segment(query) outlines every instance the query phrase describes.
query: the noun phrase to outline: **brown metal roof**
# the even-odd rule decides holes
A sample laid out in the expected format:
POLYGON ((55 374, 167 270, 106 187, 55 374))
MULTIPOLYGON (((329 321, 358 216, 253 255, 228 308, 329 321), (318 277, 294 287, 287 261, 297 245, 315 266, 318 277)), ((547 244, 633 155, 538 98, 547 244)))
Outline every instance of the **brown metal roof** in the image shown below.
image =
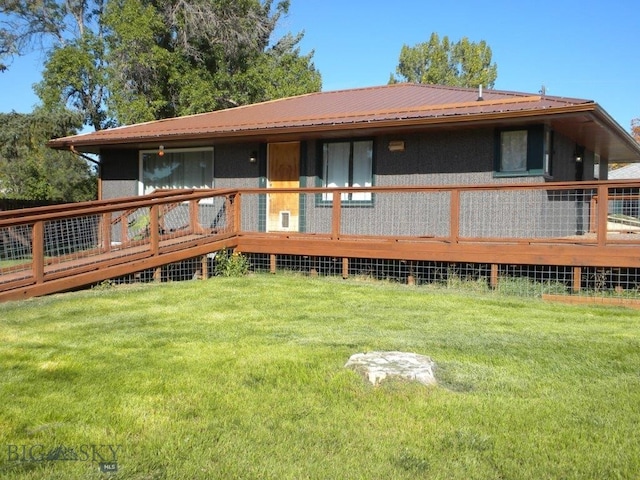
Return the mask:
MULTIPOLYGON (((82 151, 96 151, 105 146, 140 146, 153 143, 206 139, 221 141, 229 139, 251 138, 310 133, 425 126, 436 124, 454 124, 473 121, 493 121, 551 115, 601 112, 605 122, 622 129, 591 100, 547 96, 504 91, 484 90, 479 101, 477 89, 405 83, 375 87, 315 93, 206 113, 127 126, 53 140, 48 145, 54 148, 76 148, 82 151)), ((635 154, 640 155, 640 146, 635 154)))

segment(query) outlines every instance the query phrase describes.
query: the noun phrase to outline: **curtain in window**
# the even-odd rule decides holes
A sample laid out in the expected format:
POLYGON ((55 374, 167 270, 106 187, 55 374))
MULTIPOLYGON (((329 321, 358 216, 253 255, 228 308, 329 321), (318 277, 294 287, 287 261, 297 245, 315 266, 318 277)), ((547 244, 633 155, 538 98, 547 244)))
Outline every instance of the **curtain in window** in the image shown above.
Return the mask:
MULTIPOLYGON (((353 181, 352 186, 357 187, 370 187, 372 184, 372 141, 363 141, 361 142, 354 142, 353 149, 353 181)), ((371 200, 371 192, 365 192, 361 193, 353 193, 351 199, 354 200, 371 200)))
POLYGON ((500 167, 502 172, 515 172, 527 170, 527 130, 521 130, 519 131, 507 131, 501 132, 501 163, 500 167))
MULTIPOLYGON (((329 143, 324 145, 325 186, 329 187, 345 187, 349 186, 349 167, 350 143, 346 142, 344 143, 329 143)), ((332 200, 332 194, 323 194, 323 200, 332 200)), ((347 194, 343 194, 342 197, 343 200, 348 198, 347 194)))
POLYGON ((165 152, 165 156, 160 156, 156 153, 143 153, 143 177, 144 193, 146 194, 158 189, 203 188, 211 188, 213 180, 213 170, 212 151, 165 152))

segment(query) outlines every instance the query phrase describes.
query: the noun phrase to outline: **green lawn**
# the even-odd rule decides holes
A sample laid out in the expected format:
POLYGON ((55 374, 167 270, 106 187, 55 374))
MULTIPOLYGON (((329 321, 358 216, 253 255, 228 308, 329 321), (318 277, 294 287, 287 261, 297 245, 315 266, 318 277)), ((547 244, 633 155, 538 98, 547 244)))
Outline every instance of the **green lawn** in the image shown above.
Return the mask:
POLYGON ((67 479, 82 478, 176 479, 632 479, 640 473, 640 312, 619 308, 565 306, 528 299, 480 294, 459 294, 422 287, 280 275, 257 275, 249 277, 100 289, 0 305, 0 479, 67 479), (343 366, 351 354, 374 350, 402 350, 428 355, 437 363, 438 387, 393 380, 375 388, 343 366), (117 462, 118 473, 100 473, 100 462, 117 462))

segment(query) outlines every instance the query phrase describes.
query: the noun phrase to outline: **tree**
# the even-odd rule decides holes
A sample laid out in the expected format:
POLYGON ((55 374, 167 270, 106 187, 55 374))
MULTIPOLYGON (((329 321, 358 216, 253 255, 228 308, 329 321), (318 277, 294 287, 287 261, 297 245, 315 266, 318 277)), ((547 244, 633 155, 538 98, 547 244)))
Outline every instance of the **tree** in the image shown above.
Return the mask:
POLYGON ((110 30, 107 37, 110 69, 110 106, 121 122, 132 123, 215 110, 302 93, 317 91, 321 88, 321 79, 312 62, 312 54, 301 56, 297 46, 303 35, 286 35, 272 45, 270 39, 279 19, 288 11, 289 1, 279 2, 274 8, 271 0, 261 2, 254 0, 191 0, 166 0, 153 3, 142 0, 110 0, 104 19, 110 30))
POLYGON ((640 142, 640 118, 636 118, 631 121, 631 132, 636 141, 640 142))
POLYGON ((497 65, 491 62, 492 53, 490 48, 484 40, 478 43, 472 42, 466 37, 455 43, 451 43, 447 35, 440 40, 438 33, 433 32, 428 42, 420 43, 412 47, 404 45, 401 50, 395 76, 391 74, 389 83, 406 82, 429 84, 438 84, 465 87, 476 87, 480 85, 490 88, 494 86, 497 75, 497 65))
POLYGON ((76 133, 81 124, 80 116, 69 111, 47 112, 41 109, 31 114, 8 113, 0 115, 0 192, 6 198, 39 200, 81 201, 95 199, 97 192, 97 183, 95 174, 87 163, 70 152, 53 151, 44 145, 50 138, 68 135, 76 133))
POLYGON ((82 114, 83 122, 97 130, 117 124, 139 122, 213 110, 252 102, 320 90, 321 79, 312 62, 312 54, 301 56, 297 46, 302 37, 288 35, 272 43, 271 37, 280 18, 288 12, 289 0, 283 0, 274 5, 272 0, 4 0, 0 5, 0 70, 7 67, 3 60, 30 50, 38 43, 49 49, 42 80, 35 89, 47 110, 69 107, 82 114))
MULTIPOLYGON (((82 114, 85 123, 99 129, 110 125, 104 103, 107 95, 104 82, 104 69, 103 28, 101 20, 105 0, 4 0, 0 5, 0 62, 39 48, 50 51, 44 66, 43 80, 35 89, 46 109, 53 110, 69 106, 82 114)), ((0 63, 0 69, 9 67, 4 63, 0 63)))

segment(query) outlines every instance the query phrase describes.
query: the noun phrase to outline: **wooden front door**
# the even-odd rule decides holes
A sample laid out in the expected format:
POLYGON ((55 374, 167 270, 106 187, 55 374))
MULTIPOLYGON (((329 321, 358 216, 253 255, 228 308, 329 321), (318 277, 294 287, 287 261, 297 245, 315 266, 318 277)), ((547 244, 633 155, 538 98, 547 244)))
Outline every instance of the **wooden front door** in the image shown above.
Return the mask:
MULTIPOLYGON (((268 188, 300 188, 300 142, 288 142, 286 143, 273 143, 268 145, 268 188)), ((267 220, 267 231, 299 231, 299 193, 276 193, 268 195, 267 220)))

